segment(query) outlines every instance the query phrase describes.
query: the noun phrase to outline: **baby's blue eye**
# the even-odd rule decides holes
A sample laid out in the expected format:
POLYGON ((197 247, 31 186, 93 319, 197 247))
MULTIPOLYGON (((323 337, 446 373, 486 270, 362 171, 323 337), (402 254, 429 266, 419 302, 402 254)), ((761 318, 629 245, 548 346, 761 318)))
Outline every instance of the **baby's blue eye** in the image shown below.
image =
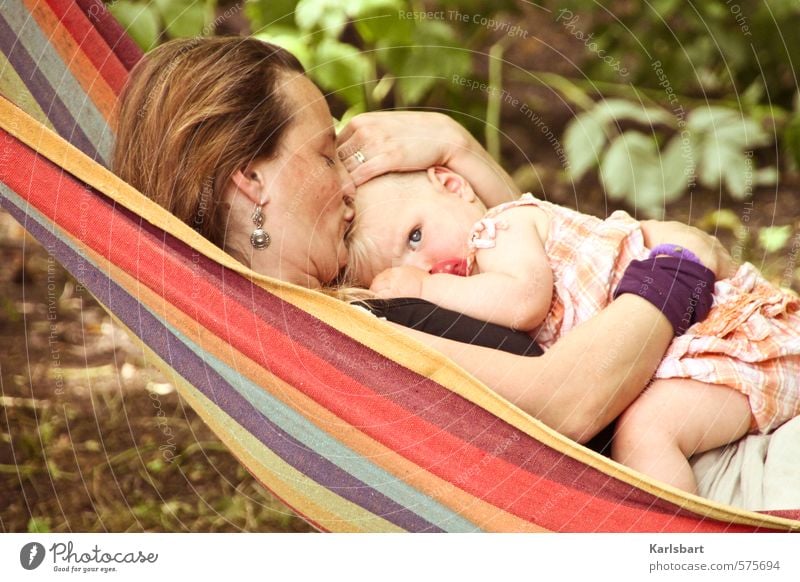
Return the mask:
POLYGON ((415 228, 410 232, 408 237, 409 245, 412 249, 416 249, 422 241, 422 232, 420 228, 415 228))

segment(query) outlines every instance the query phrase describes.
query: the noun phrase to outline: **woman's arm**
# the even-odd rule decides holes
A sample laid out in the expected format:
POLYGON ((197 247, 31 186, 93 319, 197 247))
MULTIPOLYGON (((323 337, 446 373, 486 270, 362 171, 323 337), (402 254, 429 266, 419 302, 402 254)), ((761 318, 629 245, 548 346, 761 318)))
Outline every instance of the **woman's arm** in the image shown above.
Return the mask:
POLYGON ((641 392, 652 376, 672 338, 672 327, 660 311, 651 304, 638 296, 627 294, 621 296, 596 316, 570 331, 541 357, 528 358, 477 346, 455 342, 399 326, 403 331, 445 354, 500 395, 554 429, 579 442, 586 442, 621 413, 641 392))
POLYGON ((446 115, 432 112, 397 111, 363 113, 353 118, 338 136, 338 154, 351 174, 356 184, 360 185, 372 178, 388 172, 420 170, 439 165, 443 165, 464 176, 487 207, 518 198, 520 193, 510 176, 491 157, 474 137, 462 126, 446 115), (360 164, 354 155, 359 150, 366 160, 360 164))

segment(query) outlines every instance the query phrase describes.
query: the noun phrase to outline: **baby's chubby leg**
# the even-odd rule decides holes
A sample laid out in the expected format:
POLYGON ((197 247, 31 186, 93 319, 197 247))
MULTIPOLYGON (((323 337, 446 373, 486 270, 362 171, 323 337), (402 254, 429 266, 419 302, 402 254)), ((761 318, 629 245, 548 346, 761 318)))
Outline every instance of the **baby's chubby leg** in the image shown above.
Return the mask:
POLYGON ((615 460, 650 476, 692 493, 696 493, 696 482, 688 460, 691 455, 733 442, 747 433, 751 420, 751 413, 747 396, 730 388, 687 379, 660 379, 653 381, 646 391, 624 411, 618 420, 612 447, 612 456, 615 460))

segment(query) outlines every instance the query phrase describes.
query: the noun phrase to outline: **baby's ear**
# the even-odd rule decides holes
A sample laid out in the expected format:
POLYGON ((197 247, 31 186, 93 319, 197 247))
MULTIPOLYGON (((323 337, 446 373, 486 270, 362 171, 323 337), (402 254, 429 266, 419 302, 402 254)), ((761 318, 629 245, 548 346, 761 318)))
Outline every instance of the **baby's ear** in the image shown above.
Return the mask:
POLYGON ((475 199, 475 194, 471 186, 464 177, 446 167, 440 166, 434 166, 427 170, 429 178, 436 187, 441 189, 445 192, 458 195, 468 202, 473 202, 475 199))

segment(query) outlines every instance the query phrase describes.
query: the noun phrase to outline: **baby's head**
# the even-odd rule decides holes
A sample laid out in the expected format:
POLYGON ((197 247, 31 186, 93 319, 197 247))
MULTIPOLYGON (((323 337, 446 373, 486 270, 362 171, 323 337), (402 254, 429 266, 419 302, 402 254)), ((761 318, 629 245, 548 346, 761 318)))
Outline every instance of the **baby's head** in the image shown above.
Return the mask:
POLYGON ((356 215, 346 240, 349 251, 349 258, 345 278, 350 284, 369 286, 376 275, 389 267, 412 266, 428 271, 441 261, 466 257, 468 237, 474 224, 484 216, 486 209, 465 179, 447 168, 434 167, 424 171, 387 174, 373 179, 358 188, 355 198, 356 215))

